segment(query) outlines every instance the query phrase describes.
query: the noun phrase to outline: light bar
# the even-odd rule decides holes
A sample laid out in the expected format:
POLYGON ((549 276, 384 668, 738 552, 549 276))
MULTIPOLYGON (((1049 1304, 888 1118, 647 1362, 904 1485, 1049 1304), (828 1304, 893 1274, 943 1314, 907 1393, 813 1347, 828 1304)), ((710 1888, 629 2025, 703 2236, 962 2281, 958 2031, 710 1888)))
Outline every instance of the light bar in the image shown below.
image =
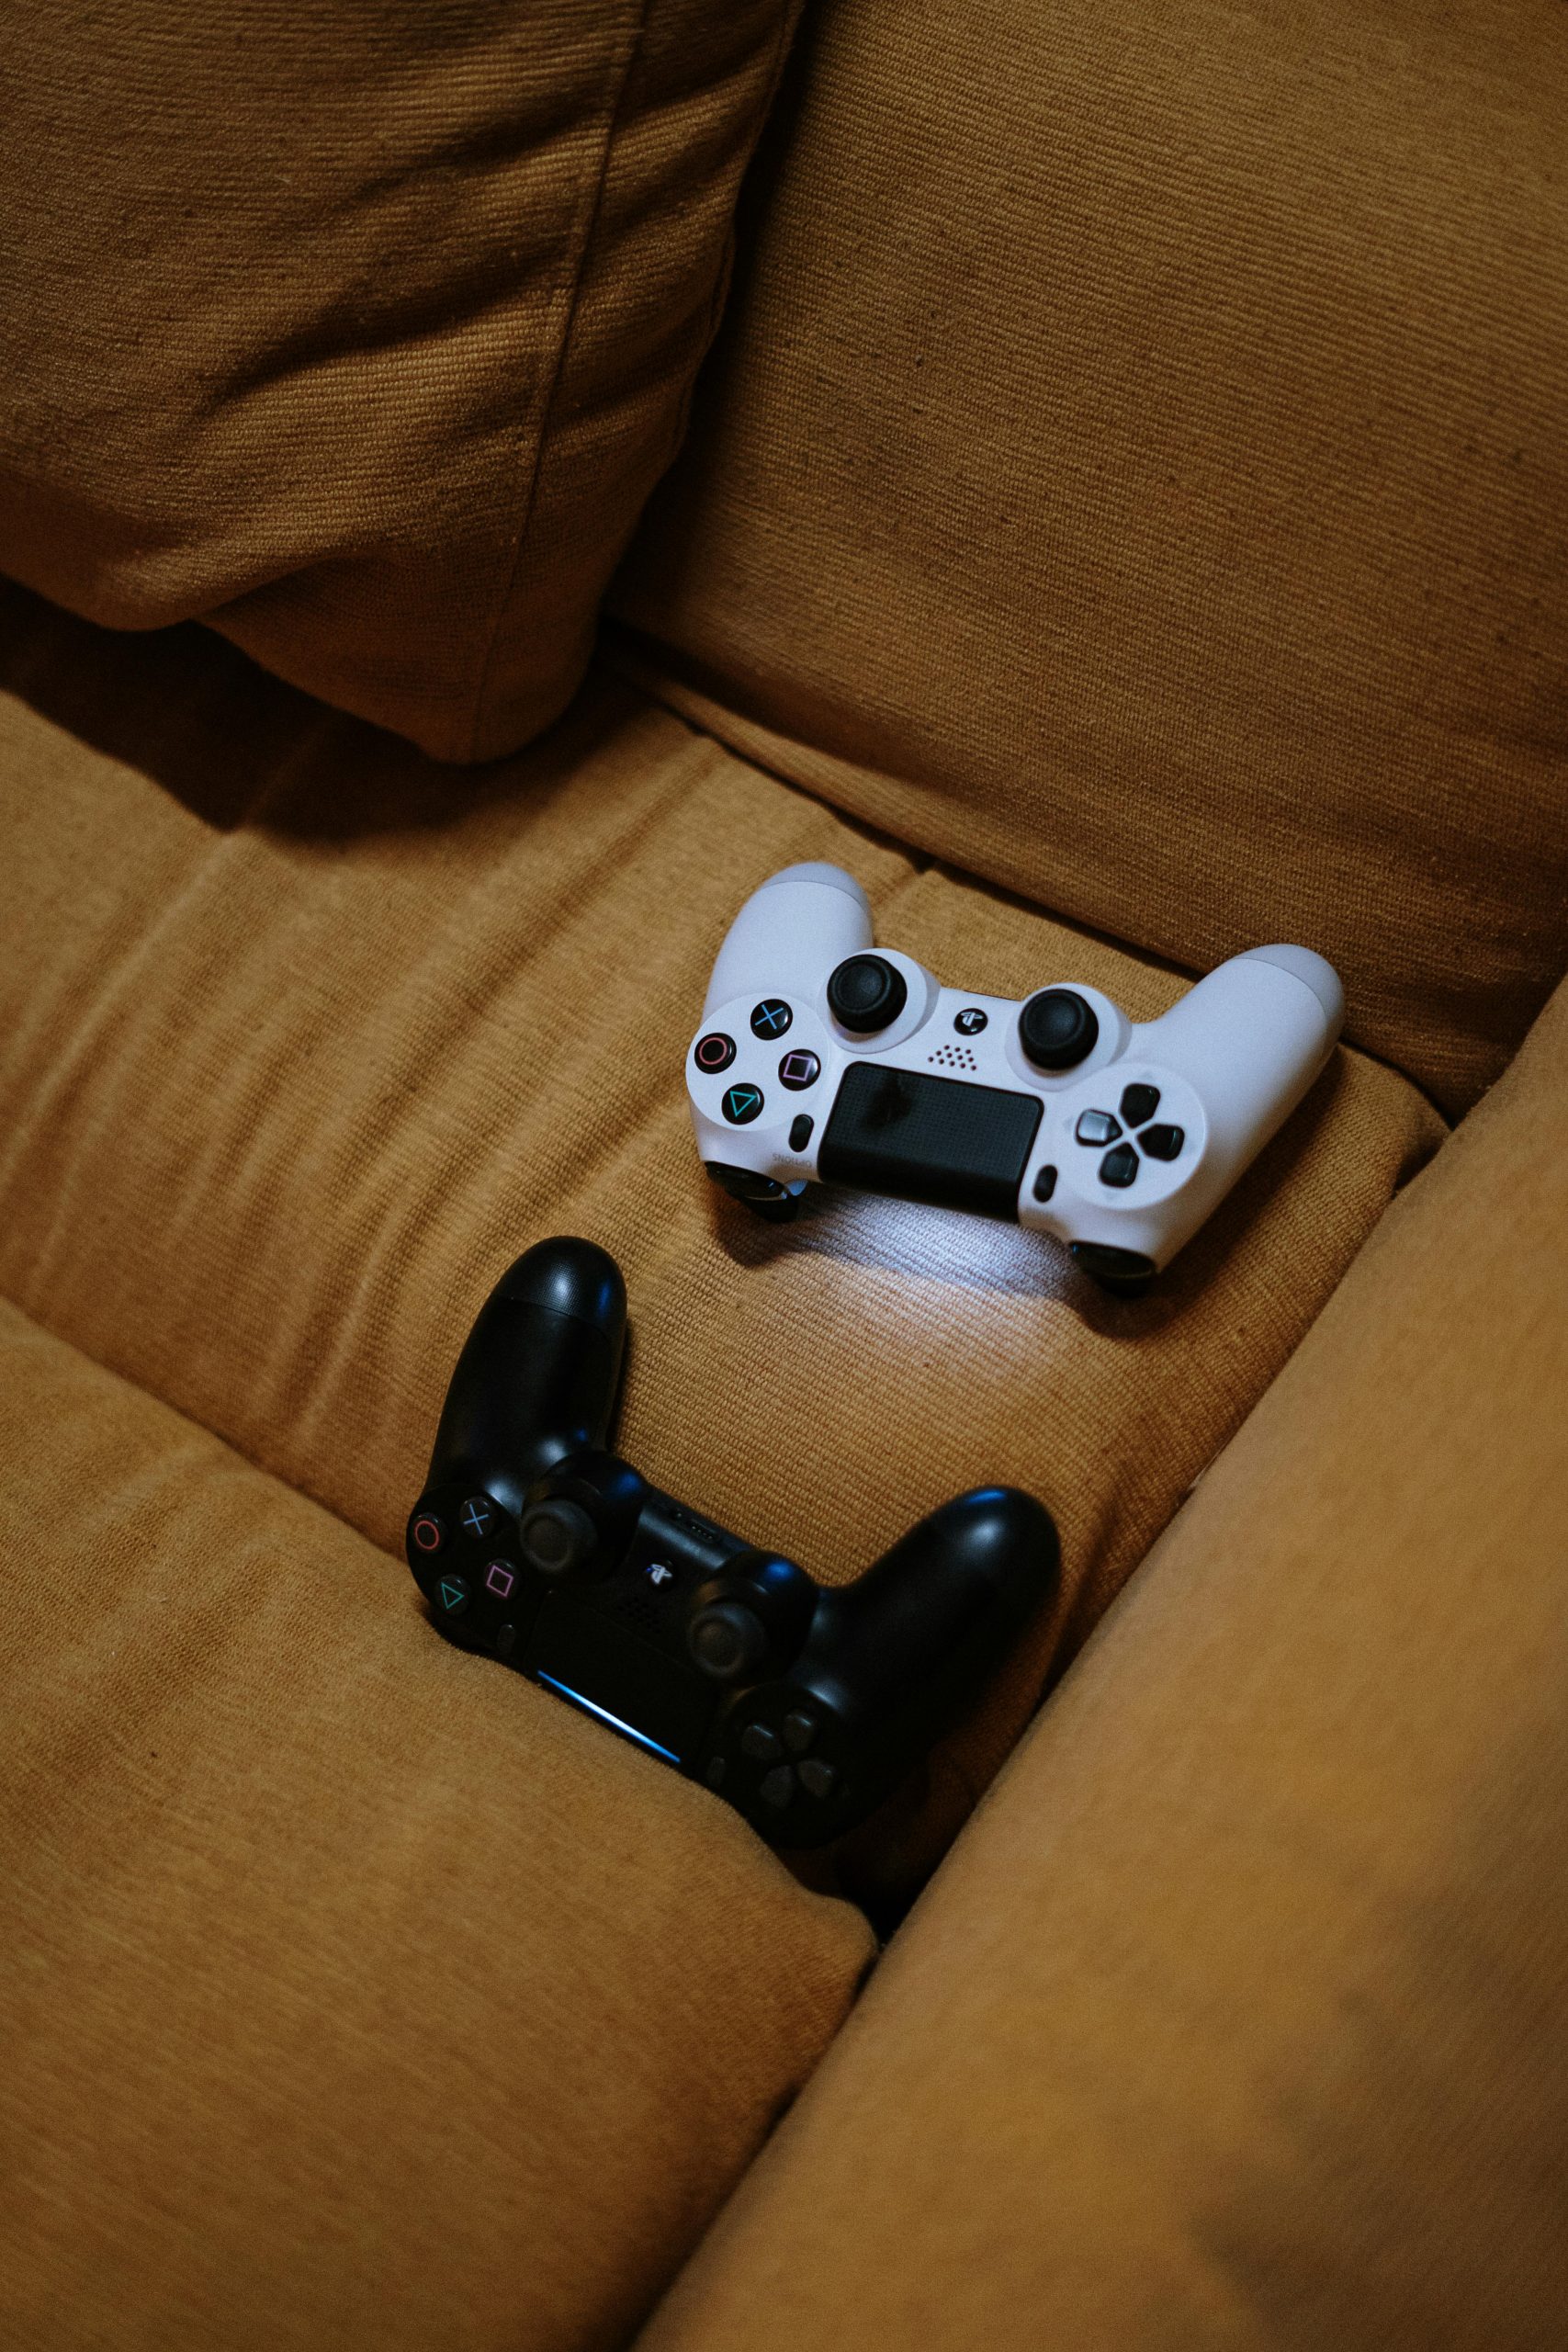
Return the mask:
POLYGON ((536 1669, 536 1679, 573 1704, 599 1718, 623 1736, 652 1753, 679 1767, 682 1760, 679 1756, 593 1702, 549 1675, 536 1669))

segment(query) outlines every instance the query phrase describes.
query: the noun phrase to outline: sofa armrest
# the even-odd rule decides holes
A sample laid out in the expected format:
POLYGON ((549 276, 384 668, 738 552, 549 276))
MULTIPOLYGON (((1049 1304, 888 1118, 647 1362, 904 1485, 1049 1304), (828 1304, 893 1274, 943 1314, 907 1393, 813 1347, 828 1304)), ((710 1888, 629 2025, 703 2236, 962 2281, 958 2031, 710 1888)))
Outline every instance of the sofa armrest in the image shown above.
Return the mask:
POLYGON ((1568 2086, 1568 991, 1563 989, 1502 1081, 1389 1212, 1317 1325, 1158 1545, 957 1847, 809 2089, 649 2329, 648 2352, 1034 2347, 1525 2346, 1568 2340, 1568 2236, 1562 2227, 1568 2086))

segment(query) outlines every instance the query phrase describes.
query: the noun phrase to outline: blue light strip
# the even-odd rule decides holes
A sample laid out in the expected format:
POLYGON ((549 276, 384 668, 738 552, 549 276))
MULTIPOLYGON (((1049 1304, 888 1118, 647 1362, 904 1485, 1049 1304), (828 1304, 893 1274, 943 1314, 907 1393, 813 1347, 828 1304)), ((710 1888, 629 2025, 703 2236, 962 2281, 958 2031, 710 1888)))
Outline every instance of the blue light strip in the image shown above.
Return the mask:
POLYGON ((681 1759, 676 1754, 599 1705, 543 1671, 537 1671, 537 1679, 578 1707, 596 1716, 618 1732, 642 1747, 679 1767, 681 1759))

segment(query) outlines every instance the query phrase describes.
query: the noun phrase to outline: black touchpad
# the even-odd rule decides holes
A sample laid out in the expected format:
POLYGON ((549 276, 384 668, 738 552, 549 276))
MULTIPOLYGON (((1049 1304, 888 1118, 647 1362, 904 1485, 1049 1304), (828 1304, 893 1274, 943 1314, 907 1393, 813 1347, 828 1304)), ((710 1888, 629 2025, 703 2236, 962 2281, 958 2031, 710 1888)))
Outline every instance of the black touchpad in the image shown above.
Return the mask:
POLYGON ((683 1668, 603 1613, 580 1607, 570 1595, 557 1593, 546 1600, 525 1663, 525 1671, 638 1744, 678 1764, 685 1764, 705 1735, 714 1710, 716 1691, 698 1672, 683 1668))
POLYGON ((861 1062, 851 1063, 840 1086, 818 1157, 820 1178, 881 1193, 1016 1219, 1019 1191, 1043 1108, 1038 1097, 861 1062))

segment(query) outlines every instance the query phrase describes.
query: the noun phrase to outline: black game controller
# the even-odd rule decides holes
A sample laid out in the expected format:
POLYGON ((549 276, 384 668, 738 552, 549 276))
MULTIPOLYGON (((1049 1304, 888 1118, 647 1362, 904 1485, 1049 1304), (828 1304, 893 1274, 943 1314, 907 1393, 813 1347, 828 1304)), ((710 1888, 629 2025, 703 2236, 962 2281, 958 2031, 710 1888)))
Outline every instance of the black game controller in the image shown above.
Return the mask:
POLYGON ((457 1645, 505 1661, 732 1804, 772 1845, 820 1846, 856 1826, 895 1790, 1000 1661, 1012 1639, 1057 1588, 1058 1545, 1050 1514, 1025 1493, 994 1487, 958 1497, 921 1521, 851 1586, 823 1589, 795 1563, 743 1543, 655 1488, 604 1448, 615 1399, 626 1325, 626 1288, 615 1261, 592 1243, 566 1238, 542 1242, 516 1261, 486 1301, 452 1375, 425 1487, 407 1525, 407 1557, 439 1629, 457 1645))

